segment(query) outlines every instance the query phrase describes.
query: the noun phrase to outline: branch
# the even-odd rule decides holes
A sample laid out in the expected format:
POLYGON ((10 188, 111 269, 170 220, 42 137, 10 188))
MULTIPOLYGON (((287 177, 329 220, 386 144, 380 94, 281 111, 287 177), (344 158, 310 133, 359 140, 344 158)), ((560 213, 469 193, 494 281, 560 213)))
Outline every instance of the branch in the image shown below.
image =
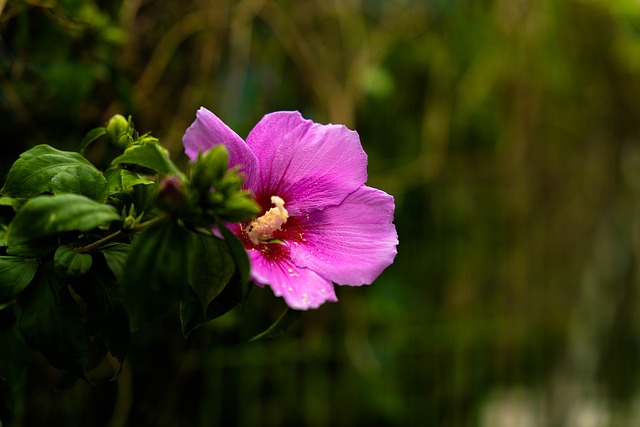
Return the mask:
POLYGON ((121 229, 96 241, 84 246, 81 246, 73 249, 78 253, 87 253, 97 249, 112 241, 117 239, 127 234, 137 232, 145 228, 150 225, 166 220, 168 217, 165 215, 161 215, 154 218, 139 224, 135 227, 129 230, 125 230, 121 229))

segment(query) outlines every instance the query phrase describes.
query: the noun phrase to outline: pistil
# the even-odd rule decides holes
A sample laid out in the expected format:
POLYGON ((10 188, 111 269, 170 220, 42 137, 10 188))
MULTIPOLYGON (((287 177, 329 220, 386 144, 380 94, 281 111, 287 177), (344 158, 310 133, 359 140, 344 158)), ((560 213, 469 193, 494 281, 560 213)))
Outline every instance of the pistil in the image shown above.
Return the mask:
POLYGON ((253 221, 245 228, 243 230, 254 244, 266 243, 273 238, 273 232, 281 230, 282 225, 286 223, 289 216, 288 212, 284 207, 285 203, 283 199, 277 196, 271 196, 271 203, 275 206, 253 221))

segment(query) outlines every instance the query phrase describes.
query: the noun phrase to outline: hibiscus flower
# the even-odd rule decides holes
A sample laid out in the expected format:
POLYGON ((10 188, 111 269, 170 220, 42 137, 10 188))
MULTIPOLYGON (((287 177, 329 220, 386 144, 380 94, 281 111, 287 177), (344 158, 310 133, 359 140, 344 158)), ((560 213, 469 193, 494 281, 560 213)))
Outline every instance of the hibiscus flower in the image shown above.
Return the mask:
POLYGON ((230 167, 237 166, 245 177, 244 188, 252 192, 263 211, 255 220, 229 226, 246 247, 250 259, 252 280, 259 286, 269 285, 276 296, 281 296, 291 308, 301 310, 316 308, 327 301, 337 301, 333 284, 356 286, 371 284, 395 258, 398 239, 393 222, 394 198, 380 190, 366 186, 367 174, 367 157, 361 146, 358 134, 341 125, 321 125, 305 119, 297 112, 275 112, 264 116, 248 135, 246 142, 210 111, 200 107, 193 123, 183 137, 185 152, 192 159, 216 145, 223 144, 229 152, 230 167))

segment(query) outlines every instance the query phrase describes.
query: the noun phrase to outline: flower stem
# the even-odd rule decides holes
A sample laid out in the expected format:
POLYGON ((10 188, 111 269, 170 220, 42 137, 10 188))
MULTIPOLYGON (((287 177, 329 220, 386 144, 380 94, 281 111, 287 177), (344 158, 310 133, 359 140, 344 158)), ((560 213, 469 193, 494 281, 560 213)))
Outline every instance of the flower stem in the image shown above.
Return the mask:
POLYGON ((97 249, 112 241, 121 237, 127 234, 136 232, 141 230, 145 228, 150 225, 166 220, 168 217, 165 215, 160 215, 147 221, 141 223, 129 230, 125 230, 121 229, 96 241, 91 243, 87 245, 74 248, 75 251, 79 253, 87 253, 97 249))

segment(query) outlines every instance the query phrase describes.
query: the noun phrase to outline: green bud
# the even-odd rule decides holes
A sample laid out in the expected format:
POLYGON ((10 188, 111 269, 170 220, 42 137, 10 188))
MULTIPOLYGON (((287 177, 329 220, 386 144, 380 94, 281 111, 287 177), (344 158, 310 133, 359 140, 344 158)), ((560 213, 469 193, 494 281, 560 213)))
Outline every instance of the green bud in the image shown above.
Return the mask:
POLYGON ((222 145, 216 145, 204 154, 201 153, 191 168, 191 179, 194 186, 198 191, 203 192, 209 191, 213 187, 217 187, 217 182, 224 176, 228 169, 228 163, 229 159, 227 149, 222 145))
POLYGON ((255 201, 250 193, 243 191, 231 194, 225 201, 224 205, 219 211, 220 217, 224 220, 230 222, 242 222, 252 218, 261 212, 261 208, 255 201))
POLYGON ((207 194, 206 200, 207 204, 207 207, 215 209, 221 206, 225 200, 225 195, 222 193, 218 191, 212 191, 207 194))
POLYGON ((123 208, 122 217, 123 215, 123 223, 122 228, 127 231, 134 230, 138 226, 142 219, 143 214, 136 216, 135 206, 131 205, 127 214, 126 209, 127 208, 123 208))
MULTIPOLYGON (((148 133, 138 137, 136 142, 139 144, 153 143, 157 143, 158 139, 152 136, 148 133)), ((159 145, 159 147, 163 149, 167 154, 169 150, 167 150, 163 147, 159 145)))
POLYGON ((244 182, 244 176, 238 172, 234 169, 232 169, 217 183, 216 189, 221 192, 227 196, 229 196, 240 191, 244 182))
POLYGON ((123 151, 133 140, 133 136, 134 130, 130 120, 125 119, 122 115, 116 113, 107 123, 106 128, 106 132, 114 145, 123 151))
POLYGON ((125 230, 132 230, 137 226, 139 222, 135 217, 128 216, 124 219, 122 227, 125 230))

